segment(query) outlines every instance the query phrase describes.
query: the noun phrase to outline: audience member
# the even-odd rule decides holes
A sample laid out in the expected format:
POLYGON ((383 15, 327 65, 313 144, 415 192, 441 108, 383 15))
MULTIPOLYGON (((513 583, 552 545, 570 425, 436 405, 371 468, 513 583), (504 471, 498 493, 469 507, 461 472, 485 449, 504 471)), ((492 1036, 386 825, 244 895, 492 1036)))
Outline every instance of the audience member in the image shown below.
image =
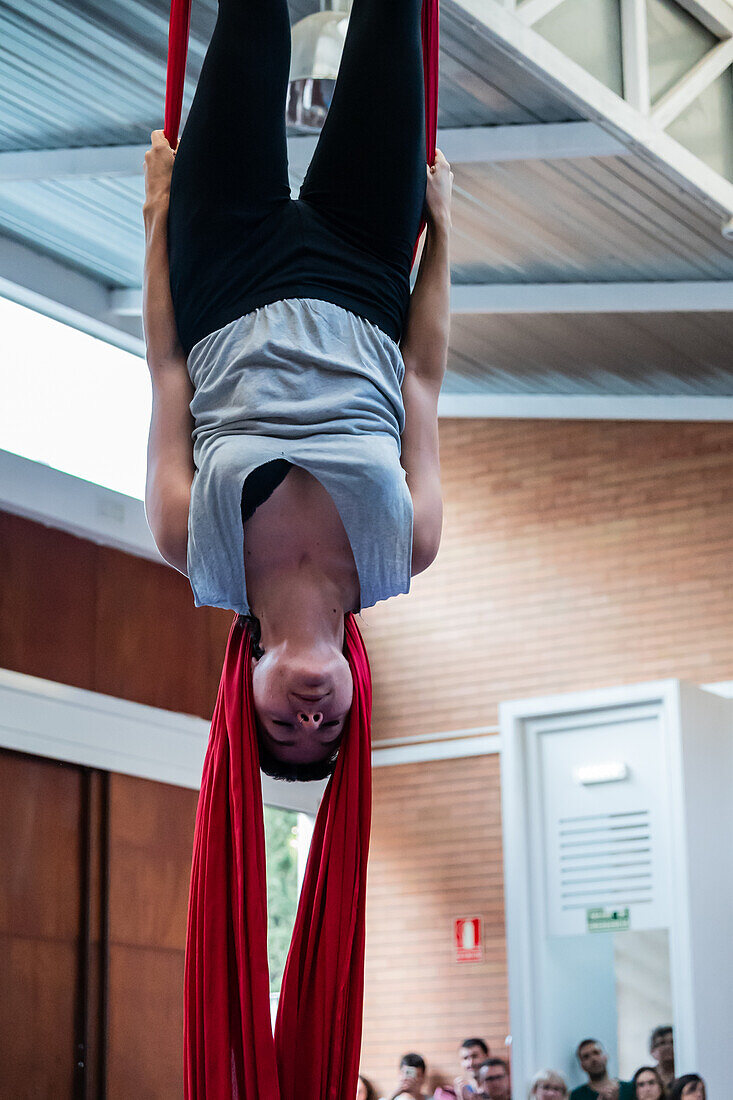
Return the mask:
POLYGON ((376 1089, 368 1079, 362 1075, 359 1075, 356 1096, 356 1100, 377 1100, 377 1096, 376 1089))
POLYGON ((669 1025, 663 1025, 654 1029, 651 1035, 649 1047, 652 1056, 658 1064, 658 1071, 665 1086, 669 1087, 675 1079, 675 1062, 673 1028, 669 1025))
POLYGON ((479 1094, 478 1071, 481 1063, 489 1057, 490 1053, 488 1044, 482 1038, 467 1038, 460 1046, 460 1057, 462 1072, 454 1081, 455 1089, 458 1100, 468 1100, 479 1094))
POLYGON ((477 1096, 484 1100, 511 1100, 511 1088, 508 1063, 504 1060, 497 1057, 486 1059, 479 1067, 477 1077, 479 1088, 477 1096))
POLYGON ((706 1100, 706 1089, 703 1079, 697 1074, 687 1074, 677 1079, 673 1084, 669 1093, 669 1100, 706 1100))
POLYGON ((400 1082, 395 1092, 391 1094, 390 1100, 427 1100, 427 1095, 424 1090, 426 1071, 426 1065, 424 1059, 417 1053, 408 1053, 403 1056, 400 1062, 400 1082))
POLYGON ((663 1100, 668 1095, 658 1067, 642 1067, 637 1070, 632 1079, 634 1090, 633 1094, 634 1100, 663 1100))
POLYGON ((530 1100, 563 1100, 567 1100, 568 1094, 568 1087, 561 1075, 550 1069, 542 1070, 535 1075, 531 1083, 529 1094, 530 1100))
POLYGON ((576 1051, 577 1058, 588 1079, 588 1083, 573 1089, 570 1100, 629 1100, 633 1100, 633 1084, 610 1077, 607 1070, 608 1056, 601 1042, 595 1039, 590 1038, 582 1041, 576 1051))

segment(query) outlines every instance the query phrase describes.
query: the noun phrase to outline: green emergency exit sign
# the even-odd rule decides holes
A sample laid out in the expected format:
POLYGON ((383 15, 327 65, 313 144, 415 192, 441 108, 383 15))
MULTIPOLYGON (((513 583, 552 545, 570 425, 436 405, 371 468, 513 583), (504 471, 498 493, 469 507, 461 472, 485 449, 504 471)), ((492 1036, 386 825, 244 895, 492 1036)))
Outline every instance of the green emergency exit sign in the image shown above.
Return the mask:
POLYGON ((628 930, 630 926, 630 909, 627 907, 622 909, 590 908, 586 910, 587 932, 614 932, 628 930))

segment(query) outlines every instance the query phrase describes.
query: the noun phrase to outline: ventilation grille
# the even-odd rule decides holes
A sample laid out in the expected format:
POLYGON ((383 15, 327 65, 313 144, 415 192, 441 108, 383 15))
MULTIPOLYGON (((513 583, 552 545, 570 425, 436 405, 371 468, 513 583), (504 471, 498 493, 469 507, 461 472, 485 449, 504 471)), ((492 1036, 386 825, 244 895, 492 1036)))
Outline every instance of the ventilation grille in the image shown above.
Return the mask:
POLYGON ((599 906, 635 905, 653 902, 652 840, 649 810, 561 818, 558 823, 558 837, 560 904, 563 911, 599 906))

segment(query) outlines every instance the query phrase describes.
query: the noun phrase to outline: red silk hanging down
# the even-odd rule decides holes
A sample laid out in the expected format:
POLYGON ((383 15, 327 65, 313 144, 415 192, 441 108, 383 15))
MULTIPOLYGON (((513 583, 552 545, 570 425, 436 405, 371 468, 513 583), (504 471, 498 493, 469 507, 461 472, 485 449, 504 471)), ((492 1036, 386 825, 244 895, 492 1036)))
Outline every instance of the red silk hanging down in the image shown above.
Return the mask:
POLYGON ((370 752, 371 680, 366 650, 352 615, 345 617, 345 650, 354 682, 353 701, 338 760, 317 817, 283 983, 274 1039, 270 1024, 263 805, 252 693, 251 666, 252 645, 249 630, 235 621, 231 628, 205 762, 196 820, 189 911, 184 997, 185 1094, 187 1100, 350 1100, 356 1094, 361 1036, 364 968, 366 874, 371 812, 371 769, 370 752))
MULTIPOLYGON (((352 615, 346 618, 345 646, 354 682, 354 701, 336 768, 319 810, 284 978, 274 1039, 270 1024, 263 806, 251 686, 251 642, 248 631, 235 622, 230 633, 206 758, 196 821, 190 897, 184 992, 185 1100, 352 1100, 356 1093, 363 1003, 365 890, 371 807, 370 739, 371 685, 367 655, 352 615)), ((171 0, 164 134, 173 149, 178 143, 192 0, 171 0)), ((426 160, 433 165, 436 151, 439 62, 439 0, 423 0, 421 19, 426 118, 426 160)), ((423 220, 415 245, 413 263, 425 224, 423 220)))

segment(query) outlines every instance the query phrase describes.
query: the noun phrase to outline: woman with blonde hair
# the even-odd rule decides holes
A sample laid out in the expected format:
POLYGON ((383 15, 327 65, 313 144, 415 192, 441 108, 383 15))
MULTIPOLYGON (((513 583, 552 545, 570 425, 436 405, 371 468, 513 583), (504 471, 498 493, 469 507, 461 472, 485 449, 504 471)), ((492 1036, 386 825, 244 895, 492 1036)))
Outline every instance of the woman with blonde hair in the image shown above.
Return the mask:
POLYGON ((565 1100, 568 1096, 568 1088, 562 1076, 553 1070, 546 1069, 538 1072, 534 1077, 530 1086, 529 1096, 530 1100, 565 1100))

